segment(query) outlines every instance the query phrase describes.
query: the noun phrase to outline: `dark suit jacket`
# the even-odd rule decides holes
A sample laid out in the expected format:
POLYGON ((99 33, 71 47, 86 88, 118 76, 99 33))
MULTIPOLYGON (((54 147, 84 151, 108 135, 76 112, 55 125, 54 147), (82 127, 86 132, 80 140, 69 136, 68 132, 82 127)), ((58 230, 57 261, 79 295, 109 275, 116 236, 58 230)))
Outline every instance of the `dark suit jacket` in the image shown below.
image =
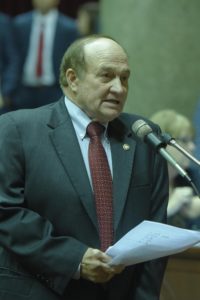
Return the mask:
POLYGON ((62 92, 59 83, 59 70, 62 58, 69 45, 77 39, 79 35, 75 20, 71 18, 60 13, 58 15, 55 34, 53 42, 52 57, 53 72, 55 76, 55 82, 52 86, 47 86, 31 87, 23 84, 23 72, 24 64, 28 54, 30 40, 31 34, 32 22, 33 24, 34 11, 32 11, 27 13, 21 14, 14 18, 14 26, 15 34, 17 41, 17 46, 19 50, 20 54, 20 83, 17 90, 16 97, 14 98, 13 109, 28 108, 33 108, 47 104, 62 96, 62 92))
MULTIPOLYGON (((6 300, 10 300, 15 294, 15 299, 20 300, 26 295, 28 300, 80 299, 147 300, 157 300, 165 265, 165 259, 157 260, 129 267, 122 273, 104 285, 92 283, 83 279, 77 280, 71 279, 77 270, 83 255, 88 247, 99 248, 100 243, 93 195, 84 163, 74 129, 62 98, 60 101, 37 109, 12 112, 1 116, 0 123, 0 241, 3 248, 0 257, 0 296, 6 295, 6 300)), ((163 159, 142 142, 138 141, 131 131, 131 125, 140 117, 123 113, 119 118, 109 123, 108 131, 111 147, 113 163, 114 209, 114 228, 115 242, 131 229, 145 219, 161 222, 165 222, 168 191, 167 173, 166 164, 163 159), (123 144, 129 144, 130 150, 124 150, 123 144)))
POLYGON ((19 78, 19 59, 17 51, 14 40, 14 36, 13 31, 11 20, 7 15, 0 13, 0 80, 1 92, 4 97, 11 97, 15 91, 16 90, 19 78))
MULTIPOLYGON (((58 85, 59 71, 60 64, 64 53, 69 46, 78 36, 78 32, 75 21, 71 18, 60 13, 59 12, 57 23, 54 42, 53 43, 53 69, 58 85)), ((25 13, 19 15, 14 18, 14 26, 15 34, 17 38, 17 44, 20 51, 20 55, 21 75, 23 69, 24 63, 28 53, 30 39, 31 33, 31 28, 33 20, 34 12, 33 11, 25 13)))

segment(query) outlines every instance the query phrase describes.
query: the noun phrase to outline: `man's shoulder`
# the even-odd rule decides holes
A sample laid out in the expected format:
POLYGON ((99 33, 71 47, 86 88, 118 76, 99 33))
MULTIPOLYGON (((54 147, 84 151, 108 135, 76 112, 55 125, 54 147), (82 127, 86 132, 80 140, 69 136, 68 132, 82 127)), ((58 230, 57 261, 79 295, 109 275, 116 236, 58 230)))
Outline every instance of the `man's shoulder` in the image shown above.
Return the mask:
POLYGON ((57 102, 36 108, 30 109, 19 109, 15 111, 8 112, 0 116, 0 122, 6 122, 4 121, 13 122, 17 125, 19 125, 28 126, 29 124, 45 122, 51 114, 53 109, 57 104, 57 102))
POLYGON ((135 122, 140 119, 141 119, 145 121, 147 120, 146 118, 138 114, 132 114, 124 112, 125 113, 122 113, 119 117, 120 120, 124 123, 130 126, 134 124, 134 122, 135 122))
POLYGON ((58 22, 63 25, 65 26, 74 28, 75 27, 76 29, 76 23, 75 19, 74 19, 69 16, 62 14, 64 13, 59 12, 58 15, 58 22))
POLYGON ((0 13, 0 22, 2 25, 5 24, 9 24, 11 21, 11 17, 9 15, 2 13, 0 13))
POLYGON ((31 21, 33 17, 33 11, 28 11, 30 12, 27 12, 19 14, 13 18, 14 24, 19 25, 23 25, 24 23, 31 22, 31 21))
POLYGON ((122 113, 119 118, 121 121, 130 127, 132 127, 135 122, 139 120, 142 120, 150 126, 154 128, 159 127, 151 121, 151 120, 146 117, 142 115, 137 114, 123 113, 122 113))

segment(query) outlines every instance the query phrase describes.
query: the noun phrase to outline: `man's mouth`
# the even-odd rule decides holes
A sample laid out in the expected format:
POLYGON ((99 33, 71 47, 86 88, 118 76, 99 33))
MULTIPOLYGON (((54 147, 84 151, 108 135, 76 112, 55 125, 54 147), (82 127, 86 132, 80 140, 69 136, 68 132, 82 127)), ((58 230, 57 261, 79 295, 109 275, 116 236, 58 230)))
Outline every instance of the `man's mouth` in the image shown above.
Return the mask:
POLYGON ((119 100, 111 99, 107 99, 109 100, 105 100, 104 102, 113 104, 118 105, 120 104, 120 101, 119 100))

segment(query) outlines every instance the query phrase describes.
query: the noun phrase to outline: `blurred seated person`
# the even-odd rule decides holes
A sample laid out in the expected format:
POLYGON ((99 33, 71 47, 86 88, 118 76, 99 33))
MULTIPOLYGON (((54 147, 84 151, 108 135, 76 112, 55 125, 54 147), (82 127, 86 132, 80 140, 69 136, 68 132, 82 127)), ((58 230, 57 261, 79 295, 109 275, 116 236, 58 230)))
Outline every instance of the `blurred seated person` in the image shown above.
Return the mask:
MULTIPOLYGON (((198 100, 194 112, 193 123, 195 130, 195 140, 194 138, 195 144, 195 148, 194 155, 200 162, 200 100, 198 100)), ((191 174, 194 181, 199 190, 200 188, 200 167, 195 164, 191 166, 191 174)))
POLYGON ((0 114, 11 110, 12 104, 12 99, 16 90, 18 82, 19 68, 18 70, 19 65, 18 56, 17 52, 13 33, 12 22, 10 17, 3 13, 0 13, 0 114))
MULTIPOLYGON (((170 193, 167 214, 168 212, 168 224, 184 228, 193 229, 200 229, 200 198, 194 194, 194 192, 191 186, 188 186, 188 183, 184 181, 180 184, 178 184, 178 179, 179 177, 176 169, 169 164, 168 165, 169 179, 170 189, 170 193)), ((192 154, 195 148, 194 141, 194 129, 191 121, 185 116, 172 109, 163 109, 153 114, 150 119, 154 122, 158 124, 163 132, 169 133, 184 149, 192 154)), ((166 148, 167 150, 177 162, 184 170, 188 170, 190 165, 190 161, 179 151, 172 146, 168 145, 166 148)))
POLYGON ((77 16, 77 25, 79 32, 81 36, 86 36, 91 34, 95 34, 100 32, 99 19, 99 3, 95 2, 86 2, 78 7, 77 16))
POLYGON ((33 10, 19 15, 14 18, 14 22, 15 34, 17 38, 17 44, 20 51, 21 77, 20 84, 15 101, 15 109, 24 108, 33 108, 50 103, 59 98, 62 94, 59 84, 59 72, 60 62, 65 51, 74 40, 79 36, 75 20, 59 12, 58 8, 60 1, 58 0, 32 0, 33 10))

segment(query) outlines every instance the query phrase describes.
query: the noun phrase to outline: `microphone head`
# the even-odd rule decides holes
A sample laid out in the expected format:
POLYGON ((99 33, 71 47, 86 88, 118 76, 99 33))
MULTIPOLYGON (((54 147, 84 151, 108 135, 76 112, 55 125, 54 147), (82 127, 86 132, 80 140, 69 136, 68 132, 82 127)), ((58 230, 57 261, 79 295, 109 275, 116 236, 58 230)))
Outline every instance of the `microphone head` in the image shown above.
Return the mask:
POLYGON ((144 141, 145 137, 154 130, 151 129, 151 128, 144 120, 140 119, 136 121, 135 121, 132 126, 132 129, 133 131, 136 135, 138 137, 144 141))

